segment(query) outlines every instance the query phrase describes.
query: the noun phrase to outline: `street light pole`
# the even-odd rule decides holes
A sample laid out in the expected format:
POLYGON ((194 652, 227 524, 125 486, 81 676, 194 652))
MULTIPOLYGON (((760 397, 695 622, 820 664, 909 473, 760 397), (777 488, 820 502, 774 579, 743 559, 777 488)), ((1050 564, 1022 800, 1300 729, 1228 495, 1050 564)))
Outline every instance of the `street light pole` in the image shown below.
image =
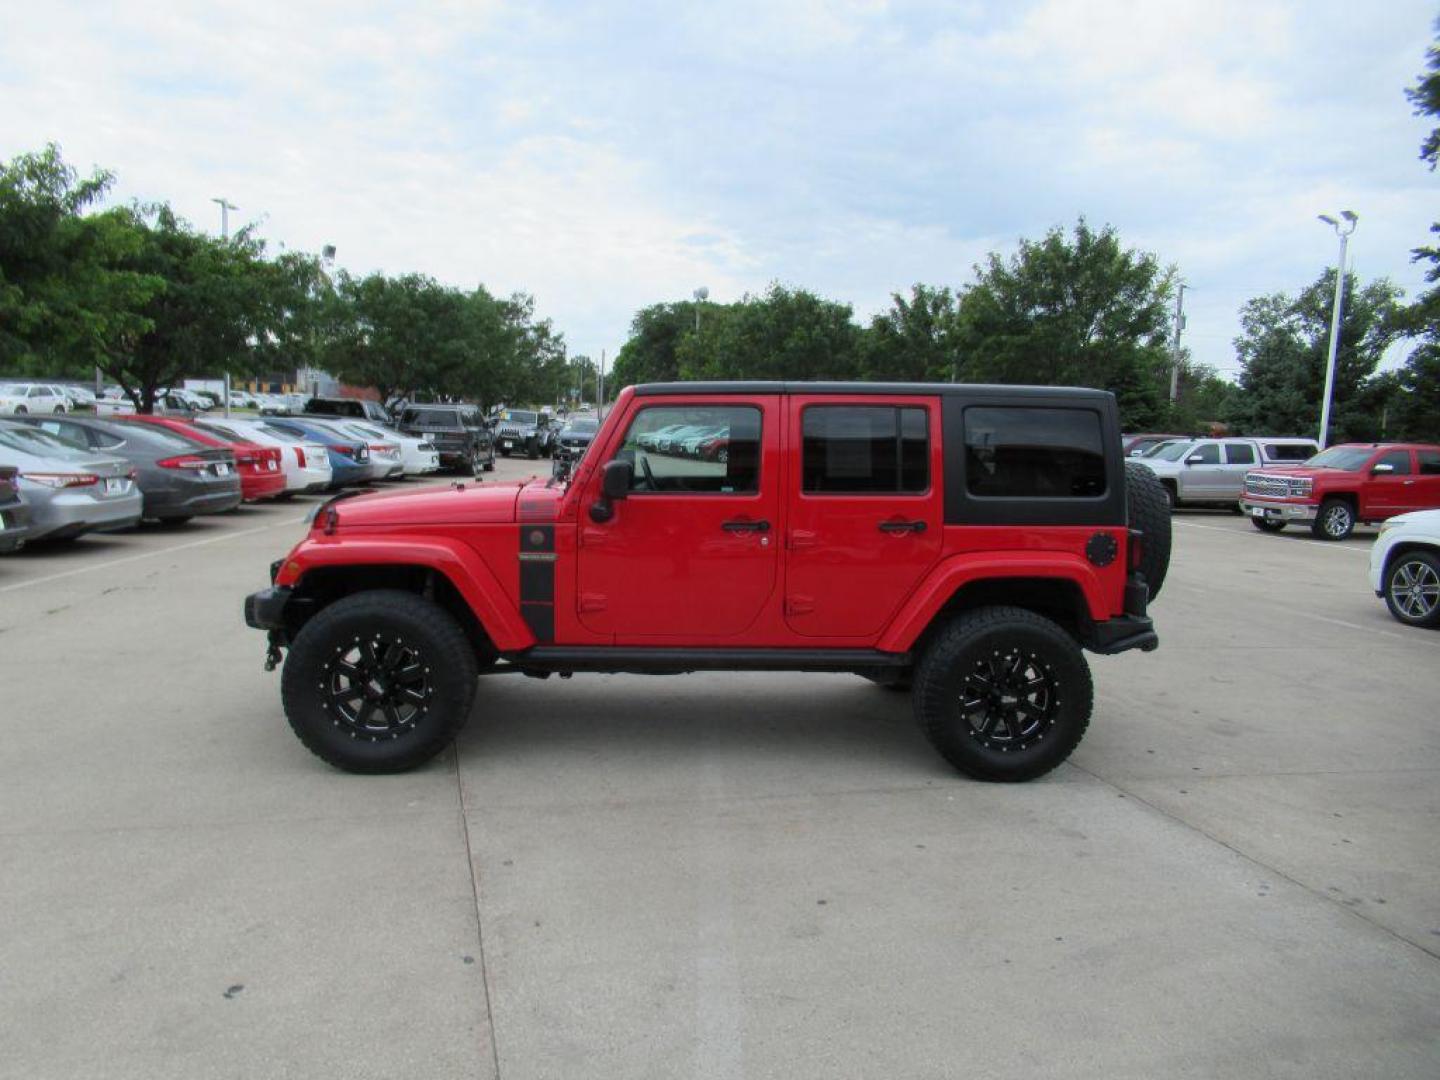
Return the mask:
POLYGON ((1339 238, 1339 250, 1329 343, 1326 375, 1318 437, 1318 442, 1321 450, 1326 449, 1341 321, 1343 288, 1348 238, 1354 232, 1358 222, 1358 216, 1350 210, 1342 210, 1339 215, 1345 224, 1328 214, 1318 215, 1320 220, 1332 226, 1339 238))
POLYGON ((1178 400, 1180 358, 1180 348, 1181 334, 1185 324, 1183 309, 1183 298, 1187 285, 1181 281, 1178 285, 1176 304, 1172 353, 1172 366, 1169 397, 1172 405, 1178 400))
POLYGON ((233 204, 229 203, 225 197, 217 197, 210 200, 219 205, 221 210, 222 220, 222 239, 228 240, 228 212, 231 210, 238 210, 239 208, 233 204))
POLYGON ((700 329, 700 311, 702 302, 708 298, 709 292, 708 287, 702 286, 695 289, 692 294, 695 305, 695 332, 698 336, 700 329))

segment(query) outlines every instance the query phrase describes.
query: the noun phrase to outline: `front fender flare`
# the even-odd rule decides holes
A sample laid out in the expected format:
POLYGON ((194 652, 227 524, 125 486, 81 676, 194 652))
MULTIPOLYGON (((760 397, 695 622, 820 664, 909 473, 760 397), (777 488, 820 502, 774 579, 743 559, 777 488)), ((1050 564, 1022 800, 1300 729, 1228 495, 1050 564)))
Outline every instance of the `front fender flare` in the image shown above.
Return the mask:
POLYGON ((311 570, 362 565, 413 566, 428 568, 446 577, 469 606, 497 649, 502 651, 521 650, 535 644, 536 639, 485 562, 468 546, 452 538, 385 535, 363 536, 346 535, 343 543, 306 538, 286 557, 276 585, 295 585, 311 570))

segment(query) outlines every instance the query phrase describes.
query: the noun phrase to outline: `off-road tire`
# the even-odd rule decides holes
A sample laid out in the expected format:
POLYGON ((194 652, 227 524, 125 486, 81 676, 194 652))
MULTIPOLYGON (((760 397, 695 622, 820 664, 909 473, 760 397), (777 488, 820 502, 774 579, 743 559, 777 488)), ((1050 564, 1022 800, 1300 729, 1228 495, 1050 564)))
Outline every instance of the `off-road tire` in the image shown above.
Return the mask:
POLYGON ((1331 497, 1323 501, 1312 524, 1312 532, 1318 539, 1330 541, 1343 541, 1352 534, 1355 526, 1355 511, 1347 500, 1331 497))
POLYGON ((472 477, 479 478, 485 469, 485 467, 478 450, 472 452, 470 460, 470 473, 472 477))
POLYGON ((1125 462, 1128 526, 1142 533, 1139 569, 1148 584, 1150 601, 1157 598, 1167 575, 1172 543, 1171 503, 1168 489, 1146 466, 1133 462, 1125 462))
POLYGON ((527 442, 526 449, 527 457, 531 460, 537 460, 541 455, 539 446, 535 441, 531 440, 527 442))
POLYGON ((493 472, 496 467, 494 457, 493 456, 485 462, 483 466, 484 471, 489 472, 493 472))
POLYGON ((1010 606, 975 608, 956 617, 932 639, 915 669, 912 702, 917 723, 934 748, 956 769, 975 780, 1017 783, 1039 777, 1063 763, 1084 736, 1093 707, 1093 685, 1080 645, 1060 625, 1029 610, 1010 606), (993 696, 975 689, 981 682, 999 688, 1012 682, 1040 688, 1026 691, 1029 713, 1020 715, 1018 694, 1008 703, 998 689, 993 696), (978 729, 962 708, 963 694, 977 694, 984 712, 978 729), (1013 723, 996 718, 1008 710, 1014 714, 1013 723))
POLYGON ((1284 530, 1287 523, 1283 521, 1277 521, 1269 519, 1257 518, 1252 516, 1250 520, 1253 526, 1260 531, 1268 533, 1278 533, 1284 530))
POLYGON ((396 773, 416 767, 442 751, 466 724, 476 689, 477 665, 475 651, 455 619, 437 604, 416 594, 398 590, 375 590, 349 595, 326 607, 305 624, 291 646, 283 668, 281 694, 286 715, 297 736, 314 754, 337 768, 356 773, 396 773), (339 669, 344 659, 369 643, 377 656, 398 644, 424 671, 415 676, 424 680, 418 693, 424 709, 406 703, 393 705, 398 717, 405 707, 417 708, 412 723, 377 728, 355 723, 331 697, 330 689, 346 675, 339 669))
POLYGON ((1440 559, 1430 552, 1419 550, 1410 550, 1393 557, 1384 574, 1384 598, 1393 617, 1402 624, 1419 627, 1440 627, 1440 559))

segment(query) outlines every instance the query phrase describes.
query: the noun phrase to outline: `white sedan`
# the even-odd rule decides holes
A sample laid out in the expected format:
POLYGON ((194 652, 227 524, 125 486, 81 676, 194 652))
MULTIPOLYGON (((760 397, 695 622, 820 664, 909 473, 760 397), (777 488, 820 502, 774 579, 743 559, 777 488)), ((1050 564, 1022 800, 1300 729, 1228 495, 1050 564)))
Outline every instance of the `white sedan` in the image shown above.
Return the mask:
POLYGON ((333 472, 327 447, 317 442, 300 440, 255 418, 224 418, 199 415, 194 422, 197 426, 231 441, 251 441, 262 445, 279 447, 282 452, 281 458, 286 477, 286 494, 324 491, 333 483, 333 472))
POLYGON ((1401 623, 1412 626, 1433 627, 1440 625, 1440 510, 1425 510, 1398 515, 1383 522, 1370 554, 1370 583, 1377 596, 1383 597, 1392 615, 1401 623))
POLYGON ((399 446, 404 476, 418 476, 437 472, 440 467, 439 456, 435 447, 426 439, 405 434, 364 421, 343 421, 346 427, 365 437, 373 443, 379 440, 399 446))

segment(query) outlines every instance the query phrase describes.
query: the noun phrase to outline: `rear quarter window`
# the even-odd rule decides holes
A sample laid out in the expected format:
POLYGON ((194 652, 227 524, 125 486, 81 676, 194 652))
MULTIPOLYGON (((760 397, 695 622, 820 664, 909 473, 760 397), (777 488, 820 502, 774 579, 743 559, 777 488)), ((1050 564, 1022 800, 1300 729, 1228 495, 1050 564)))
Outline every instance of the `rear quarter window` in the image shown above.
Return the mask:
POLYGON ((967 493, 978 498, 1058 498, 1095 499, 1107 493, 1105 447, 1099 413, 1089 409, 970 406, 964 410, 965 478, 967 493))

